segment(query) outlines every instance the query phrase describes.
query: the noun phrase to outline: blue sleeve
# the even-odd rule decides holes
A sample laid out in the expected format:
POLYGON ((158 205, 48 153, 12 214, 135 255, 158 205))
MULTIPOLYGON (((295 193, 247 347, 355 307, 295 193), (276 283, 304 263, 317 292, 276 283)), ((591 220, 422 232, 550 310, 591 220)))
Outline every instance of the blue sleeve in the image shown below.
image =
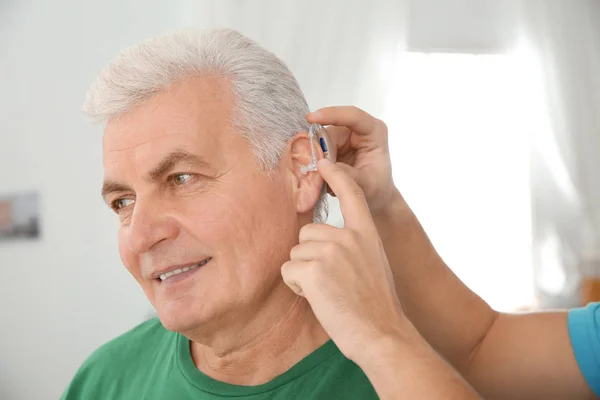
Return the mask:
POLYGON ((568 325, 569 333, 576 360, 583 375, 588 384, 595 394, 600 397, 600 303, 592 303, 584 308, 577 308, 569 311, 568 320, 568 325))

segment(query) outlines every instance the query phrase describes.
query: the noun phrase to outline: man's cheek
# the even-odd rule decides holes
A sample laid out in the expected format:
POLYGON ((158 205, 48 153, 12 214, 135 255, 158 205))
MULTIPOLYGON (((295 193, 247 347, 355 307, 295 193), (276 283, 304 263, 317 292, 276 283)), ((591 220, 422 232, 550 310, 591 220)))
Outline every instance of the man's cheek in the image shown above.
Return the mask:
POLYGON ((223 227, 227 225, 229 221, 237 219, 234 216, 244 204, 242 199, 235 199, 230 196, 224 195, 218 192, 209 192, 204 195, 202 199, 188 202, 184 210, 178 216, 178 221, 181 225, 191 230, 192 236, 202 235, 209 231, 209 236, 223 230, 223 227))

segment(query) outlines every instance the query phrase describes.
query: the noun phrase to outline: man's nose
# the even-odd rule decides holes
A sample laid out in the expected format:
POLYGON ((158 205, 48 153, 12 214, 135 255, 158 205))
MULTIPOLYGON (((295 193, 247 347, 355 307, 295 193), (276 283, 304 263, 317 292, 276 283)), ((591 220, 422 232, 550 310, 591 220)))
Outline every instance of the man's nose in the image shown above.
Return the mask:
POLYGON ((173 240, 179 235, 179 229, 176 222, 169 214, 165 207, 159 203, 158 204, 137 202, 130 222, 127 228, 126 237, 127 245, 132 253, 140 254, 149 252, 157 245, 165 241, 173 240))

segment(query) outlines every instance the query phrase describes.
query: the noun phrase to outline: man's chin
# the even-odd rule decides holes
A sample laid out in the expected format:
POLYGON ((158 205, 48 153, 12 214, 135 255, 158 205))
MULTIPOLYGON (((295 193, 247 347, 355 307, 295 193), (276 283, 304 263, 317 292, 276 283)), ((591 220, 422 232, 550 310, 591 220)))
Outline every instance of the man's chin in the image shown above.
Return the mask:
POLYGON ((201 319, 196 315, 188 310, 179 310, 173 307, 165 307, 157 310, 158 317, 164 328, 170 331, 182 333, 192 330, 201 323, 201 319))
POLYGON ((196 304, 186 304, 185 302, 177 301, 159 305, 156 309, 158 317, 161 323, 167 330, 184 334, 186 336, 193 335, 197 332, 201 331, 210 326, 214 328, 217 319, 213 308, 208 309, 206 303, 199 306, 196 304))

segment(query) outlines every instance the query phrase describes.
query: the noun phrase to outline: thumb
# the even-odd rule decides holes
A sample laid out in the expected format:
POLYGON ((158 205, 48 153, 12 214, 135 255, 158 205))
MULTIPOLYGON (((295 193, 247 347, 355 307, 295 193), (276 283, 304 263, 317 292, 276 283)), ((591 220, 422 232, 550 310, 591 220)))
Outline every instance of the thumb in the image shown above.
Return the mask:
MULTIPOLYGON (((356 168, 350 165, 343 162, 336 162, 336 166, 337 166, 353 179, 354 181, 358 183, 358 172, 356 168)), ((329 186, 328 187, 328 193, 332 196, 336 197, 335 193, 333 192, 329 186)))
POLYGON ((372 218, 363 192, 360 186, 343 170, 336 164, 327 159, 321 159, 318 164, 318 170, 321 176, 329 186, 339 199, 341 211, 345 222, 345 227, 355 228, 359 228, 363 229, 370 221, 372 226, 372 218))

